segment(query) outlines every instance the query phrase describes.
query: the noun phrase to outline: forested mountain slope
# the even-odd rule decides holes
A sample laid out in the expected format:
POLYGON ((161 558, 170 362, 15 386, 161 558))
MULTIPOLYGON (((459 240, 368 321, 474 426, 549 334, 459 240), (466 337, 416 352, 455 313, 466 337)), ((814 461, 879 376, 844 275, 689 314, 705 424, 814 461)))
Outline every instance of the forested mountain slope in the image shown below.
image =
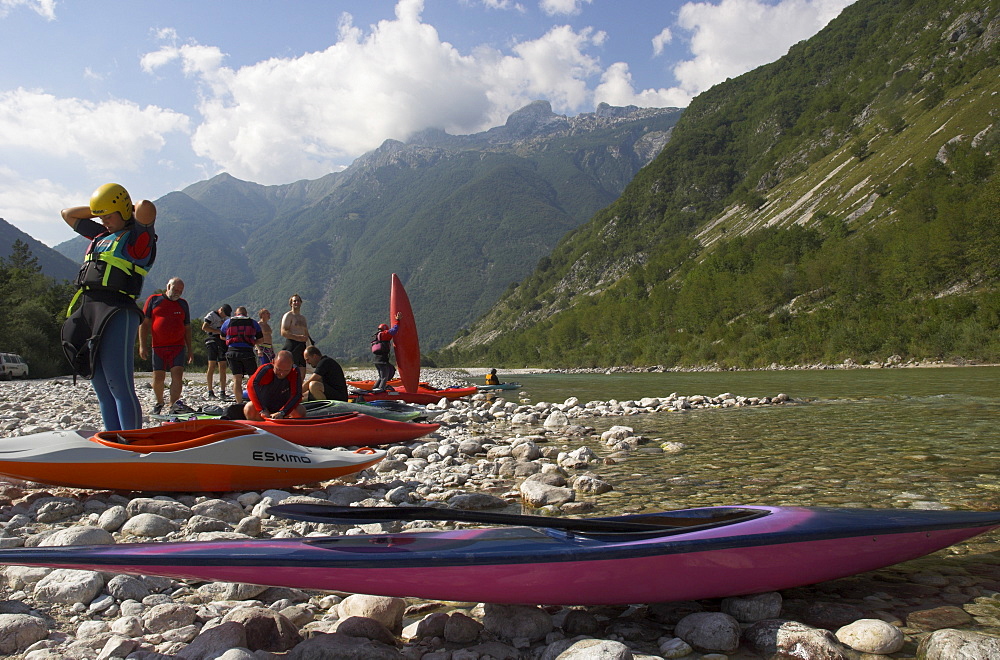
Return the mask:
MULTIPOLYGON (((35 258, 42 273, 56 280, 75 280, 79 270, 79 265, 62 254, 37 240, 0 218, 0 258, 10 258, 14 253, 14 244, 19 241, 27 246, 35 258)), ((83 249, 77 253, 78 257, 83 257, 83 249)))
POLYGON ((849 359, 881 361, 891 355, 992 360, 1000 359, 1000 187, 996 157, 1000 136, 1000 13, 997 0, 859 0, 816 36, 793 47, 783 59, 716 86, 695 99, 679 121, 665 150, 633 179, 620 198, 562 240, 553 253, 489 313, 435 358, 439 361, 504 365, 718 364, 747 367, 849 359))
MULTIPOLYGON (((612 202, 639 169, 650 162, 667 141, 682 110, 599 107, 597 111, 572 118, 554 114, 548 102, 538 101, 512 114, 506 124, 476 135, 452 136, 440 131, 425 131, 405 143, 391 140, 356 160, 348 169, 315 180, 267 187, 223 174, 157 200, 158 259, 146 284, 146 294, 163 287, 170 276, 182 276, 193 314, 202 315, 224 303, 270 308, 279 321, 293 292, 303 296, 312 336, 326 353, 343 358, 368 358, 368 337, 388 315, 390 273, 401 275, 419 320, 422 347, 443 347, 460 329, 488 311, 508 286, 524 278, 566 233, 612 202)), ((80 250, 70 242, 59 247, 75 253, 80 250)))

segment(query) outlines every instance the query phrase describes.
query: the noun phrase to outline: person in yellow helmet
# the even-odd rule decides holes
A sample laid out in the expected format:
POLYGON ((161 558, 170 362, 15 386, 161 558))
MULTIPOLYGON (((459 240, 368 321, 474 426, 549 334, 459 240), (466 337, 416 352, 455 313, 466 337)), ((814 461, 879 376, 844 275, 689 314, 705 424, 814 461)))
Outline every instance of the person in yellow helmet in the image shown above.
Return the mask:
POLYGON ((134 389, 134 351, 142 313, 136 303, 146 275, 155 260, 157 238, 153 228, 157 210, 151 201, 145 200, 134 206, 127 190, 118 183, 108 183, 95 190, 88 205, 62 209, 61 216, 73 230, 91 241, 76 282, 78 288, 62 330, 63 347, 76 374, 90 379, 97 395, 106 431, 141 428, 141 408, 134 389))

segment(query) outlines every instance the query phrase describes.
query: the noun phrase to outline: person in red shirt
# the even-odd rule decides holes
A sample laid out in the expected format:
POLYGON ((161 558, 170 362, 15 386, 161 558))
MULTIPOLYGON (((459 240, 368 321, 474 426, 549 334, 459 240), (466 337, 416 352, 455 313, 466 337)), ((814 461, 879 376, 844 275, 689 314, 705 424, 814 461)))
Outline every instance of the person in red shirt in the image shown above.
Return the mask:
POLYGON ((273 362, 260 366, 250 378, 247 389, 250 400, 244 406, 244 416, 249 421, 261 421, 265 419, 300 418, 305 417, 306 412, 301 403, 302 395, 300 374, 294 364, 292 352, 286 350, 282 350, 277 353, 273 362))
POLYGON ((184 289, 184 282, 176 276, 168 281, 164 293, 154 294, 148 297, 143 308, 143 320, 139 329, 139 353, 142 360, 151 357, 153 373, 152 385, 157 402, 153 409, 153 414, 160 414, 164 405, 164 391, 166 371, 170 371, 171 376, 170 393, 170 413, 194 412, 181 399, 185 363, 190 364, 193 360, 190 313, 187 301, 180 297, 184 289))

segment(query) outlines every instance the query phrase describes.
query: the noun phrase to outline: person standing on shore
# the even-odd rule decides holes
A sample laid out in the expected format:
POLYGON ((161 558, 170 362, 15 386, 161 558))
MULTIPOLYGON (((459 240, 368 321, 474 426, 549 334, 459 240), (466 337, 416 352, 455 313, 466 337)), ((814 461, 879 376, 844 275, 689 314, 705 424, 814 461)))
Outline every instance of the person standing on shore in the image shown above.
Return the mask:
POLYGON ((304 352, 307 342, 312 341, 309 335, 307 319, 301 313, 302 299, 299 294, 293 294, 289 300, 290 310, 283 315, 280 327, 280 334, 286 340, 283 349, 292 355, 294 363, 304 375, 305 363, 304 352))
POLYGON ((64 322, 61 333, 65 351, 76 373, 90 378, 99 402, 105 429, 111 431, 141 428, 141 407, 134 388, 134 351, 142 314, 136 303, 146 275, 155 260, 157 237, 154 230, 156 207, 147 199, 134 206, 127 190, 118 183, 108 183, 99 187, 90 198, 89 205, 66 208, 61 211, 62 218, 75 232, 91 240, 76 282, 79 288, 70 305, 70 312, 78 301, 81 305, 64 322))
POLYGON ((184 290, 184 282, 178 277, 172 277, 167 283, 164 293, 149 295, 143 307, 144 318, 139 329, 139 354, 142 359, 152 358, 152 386, 156 400, 152 414, 160 414, 164 405, 164 390, 166 373, 169 369, 171 377, 169 400, 171 413, 189 413, 194 411, 181 400, 185 363, 190 364, 193 360, 190 313, 187 301, 181 297, 184 290))
POLYGON ((378 376, 372 390, 374 392, 383 392, 387 387, 387 383, 395 375, 395 369, 390 360, 392 340, 398 330, 401 313, 397 312, 395 322, 391 328, 386 324, 380 324, 371 342, 372 357, 378 376))
POLYGON ((226 363, 225 359, 226 347, 221 328, 226 319, 232 315, 232 307, 228 304, 223 304, 219 309, 209 312, 203 319, 202 330, 206 333, 205 344, 207 356, 207 373, 206 378, 208 391, 207 398, 212 399, 216 398, 213 388, 213 378, 216 368, 219 372, 220 399, 224 401, 227 397, 226 390, 226 363))
POLYGON ((275 356, 273 346, 273 332, 269 322, 271 315, 268 309, 264 308, 258 311, 258 323, 263 333, 262 337, 256 345, 256 351, 258 358, 258 364, 261 365, 272 362, 275 356))
POLYGON ((261 328, 257 322, 249 317, 246 307, 241 306, 236 308, 235 314, 222 324, 221 331, 227 346, 226 360, 233 375, 233 394, 236 404, 243 404, 243 376, 251 377, 258 366, 254 356, 254 347, 256 343, 263 335, 261 328))

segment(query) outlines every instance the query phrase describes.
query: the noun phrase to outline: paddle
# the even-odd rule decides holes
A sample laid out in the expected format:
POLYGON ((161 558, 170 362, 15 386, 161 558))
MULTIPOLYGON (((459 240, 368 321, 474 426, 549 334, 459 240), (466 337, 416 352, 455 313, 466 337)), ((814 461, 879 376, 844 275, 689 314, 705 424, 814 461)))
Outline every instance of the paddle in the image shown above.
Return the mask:
POLYGON ((291 519, 330 524, 350 524, 383 521, 433 520, 538 527, 564 529, 581 532, 628 533, 654 532, 661 533, 684 526, 651 524, 612 519, 578 519, 495 513, 446 508, 426 507, 349 507, 325 504, 292 503, 272 505, 268 509, 269 513, 291 519))

